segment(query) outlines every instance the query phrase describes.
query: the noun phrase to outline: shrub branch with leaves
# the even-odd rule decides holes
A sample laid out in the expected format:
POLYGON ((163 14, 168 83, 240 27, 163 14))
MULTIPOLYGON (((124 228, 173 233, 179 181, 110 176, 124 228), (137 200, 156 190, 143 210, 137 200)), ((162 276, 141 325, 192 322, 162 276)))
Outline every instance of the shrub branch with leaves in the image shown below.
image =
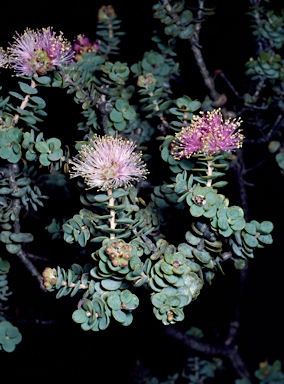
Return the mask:
MULTIPOLYGON (((249 220, 245 195, 242 190, 243 174, 239 171, 241 207, 229 202, 227 174, 233 169, 240 170, 243 163, 242 150, 247 146, 265 142, 283 172, 283 61, 280 52, 284 39, 283 16, 264 9, 257 1, 248 1, 253 32, 258 44, 257 53, 246 64, 246 74, 251 83, 246 93, 239 97, 238 107, 230 108, 227 98, 217 91, 214 80, 207 70, 199 40, 203 24, 215 11, 206 7, 205 1, 198 1, 198 7, 192 9, 183 2, 164 0, 153 5, 153 17, 159 20, 163 34, 152 36, 153 47, 142 54, 141 61, 130 64, 116 60, 121 38, 125 38, 120 26, 121 22, 110 4, 99 9, 95 42, 82 34, 74 38, 73 45, 50 27, 37 30, 26 29, 23 34, 17 33, 8 48, 0 51, 1 73, 16 72, 18 89, 0 97, 0 238, 2 250, 0 261, 0 348, 10 353, 21 340, 20 332, 5 316, 7 309, 3 304, 9 296, 7 275, 10 269, 10 257, 15 255, 22 261, 32 276, 38 280, 39 289, 56 293, 56 298, 76 295, 79 301, 71 317, 85 331, 103 331, 114 321, 129 327, 135 316, 135 309, 140 305, 139 292, 144 289, 148 292, 155 318, 167 326, 186 320, 187 306, 201 296, 204 285, 213 283, 214 276, 231 264, 242 273, 246 272, 249 263, 261 249, 272 244, 273 222, 249 220), (76 186, 80 207, 79 211, 58 221, 55 214, 47 229, 53 241, 64 242, 78 250, 77 260, 67 268, 46 265, 42 270, 36 269, 28 250, 34 239, 32 228, 26 228, 23 219, 45 209, 46 191, 50 185, 69 189, 69 194, 76 186), (48 133, 40 130, 46 115, 46 103, 41 95, 42 88, 49 88, 52 92, 65 91, 81 108, 81 120, 75 128, 73 145, 64 143, 62 137, 48 137, 48 133), (191 99, 190 95, 173 94, 172 87, 181 74, 175 51, 179 39, 188 41, 208 93, 203 100, 191 99), (171 237, 171 228, 177 225, 167 216, 173 211, 182 213, 184 220, 178 224, 179 238, 171 237), (156 152, 164 165, 158 184, 151 176, 157 156, 156 152), (257 125, 257 137, 246 136, 251 124, 257 125), (80 264, 80 252, 89 258, 85 264, 80 264)), ((186 336, 174 327, 168 327, 167 333, 196 351, 229 358, 240 379, 238 383, 250 383, 251 377, 235 347, 235 327, 229 342, 218 348, 208 345, 189 332, 186 336)), ((182 376, 197 384, 214 375, 221 362, 190 358, 182 376), (198 369, 199 374, 194 376, 190 371, 198 369)), ((256 375, 261 382, 264 369, 263 362, 256 375)), ((278 368, 271 366, 268 374, 275 375, 278 368)), ((166 382, 174 382, 176 375, 166 382)), ((218 75, 226 79, 221 70, 218 75)))

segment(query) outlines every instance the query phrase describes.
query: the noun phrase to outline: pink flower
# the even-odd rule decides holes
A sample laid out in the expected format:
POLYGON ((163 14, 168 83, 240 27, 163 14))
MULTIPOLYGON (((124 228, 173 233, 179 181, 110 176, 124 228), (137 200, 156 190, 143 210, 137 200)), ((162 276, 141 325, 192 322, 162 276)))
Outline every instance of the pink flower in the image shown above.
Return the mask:
POLYGON ((71 178, 79 176, 83 177, 85 182, 89 188, 95 187, 101 190, 115 189, 121 187, 127 187, 134 181, 142 180, 148 172, 145 168, 145 164, 141 158, 142 154, 133 152, 136 146, 133 142, 119 138, 115 138, 111 136, 106 136, 100 137, 95 135, 88 144, 83 145, 79 153, 79 158, 76 157, 69 161, 73 166, 70 172, 71 178))
POLYGON ((54 70, 70 63, 72 60, 74 53, 69 42, 64 38, 62 32, 57 36, 51 27, 35 31, 27 28, 22 36, 18 34, 14 37, 15 41, 8 49, 10 58, 10 66, 15 69, 18 75, 23 76, 32 76, 35 74, 43 75, 50 71, 54 70))
POLYGON ((82 59, 83 56, 87 53, 93 52, 97 52, 99 49, 99 44, 98 40, 92 43, 84 34, 81 34, 76 37, 78 38, 74 40, 73 49, 75 51, 75 55, 73 59, 76 62, 82 59))
POLYGON ((190 127, 183 127, 178 134, 177 132, 172 151, 173 155, 176 159, 188 158, 195 153, 203 153, 207 155, 211 155, 222 151, 229 152, 241 147, 244 136, 240 132, 238 129, 241 123, 241 119, 228 119, 224 121, 220 108, 205 113, 200 111, 200 116, 193 116, 190 127))

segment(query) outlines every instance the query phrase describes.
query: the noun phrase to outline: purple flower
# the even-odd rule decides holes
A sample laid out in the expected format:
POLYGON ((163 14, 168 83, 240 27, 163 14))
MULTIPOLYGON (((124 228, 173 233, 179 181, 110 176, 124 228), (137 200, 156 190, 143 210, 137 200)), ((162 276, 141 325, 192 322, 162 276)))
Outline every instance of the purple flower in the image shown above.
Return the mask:
POLYGON ((172 153, 175 159, 188 158, 195 153, 203 153, 206 155, 211 155, 222 151, 229 152, 241 147, 244 136, 240 132, 238 129, 241 123, 241 119, 228 119, 224 121, 220 108, 205 113, 200 111, 200 116, 193 116, 190 127, 183 127, 179 133, 177 133, 173 144, 172 153))
POLYGON ((95 135, 88 144, 84 144, 79 152, 79 158, 76 157, 69 161, 73 166, 70 172, 71 178, 79 176, 83 177, 85 182, 89 188, 95 187, 101 190, 115 189, 121 187, 127 187, 134 181, 142 180, 148 172, 145 168, 145 164, 141 158, 142 154, 133 152, 136 146, 133 142, 119 138, 115 138, 111 136, 106 136, 100 137, 95 135))
POLYGON ((62 32, 57 36, 51 27, 35 31, 28 28, 25 31, 23 35, 16 34, 14 43, 8 48, 10 60, 10 66, 15 69, 18 75, 23 76, 32 76, 35 74, 43 75, 62 66, 70 63, 74 55, 71 45, 63 36, 62 32))

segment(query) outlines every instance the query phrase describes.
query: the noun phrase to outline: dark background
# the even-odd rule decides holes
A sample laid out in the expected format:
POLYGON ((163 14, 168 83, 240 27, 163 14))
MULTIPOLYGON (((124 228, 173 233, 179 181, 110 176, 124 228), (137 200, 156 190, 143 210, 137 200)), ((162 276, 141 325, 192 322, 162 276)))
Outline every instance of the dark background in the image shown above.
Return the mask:
MULTIPOLYGON (((77 298, 66 297, 58 300, 52 294, 39 291, 37 284, 18 260, 11 259, 10 287, 12 291, 11 304, 16 316, 16 323, 23 335, 23 340, 12 354, 0 352, 0 384, 15 383, 23 380, 30 383, 86 380, 98 383, 118 382, 132 383, 129 373, 138 359, 150 367, 154 375, 162 375, 163 379, 183 366, 186 361, 186 349, 165 336, 163 325, 154 317, 147 293, 141 293, 140 305, 134 314, 134 324, 125 328, 112 321, 108 329, 99 333, 85 332, 70 318, 77 305, 77 298)), ((283 266, 283 252, 281 243, 283 206, 283 177, 277 167, 273 156, 267 154, 263 165, 249 174, 249 180, 254 186, 248 187, 249 219, 268 220, 274 222, 273 244, 255 253, 255 259, 250 261, 243 301, 239 339, 240 352, 252 372, 257 368, 259 362, 268 359, 271 364, 276 358, 284 362, 283 341, 283 266)), ((81 32, 94 40, 97 12, 101 5, 112 4, 122 22, 122 28, 127 34, 122 41, 120 61, 125 61, 131 64, 141 59, 145 50, 151 49, 151 36, 158 23, 152 16, 152 1, 118 0, 109 3, 101 1, 83 2, 73 5, 69 2, 50 1, 43 5, 36 2, 23 2, 0 13, 0 45, 6 48, 16 31, 21 33, 28 27, 33 29, 51 26, 57 31, 62 31, 65 37, 71 41, 81 32)), ((248 79, 244 74, 246 61, 255 53, 255 44, 252 38, 249 22, 247 1, 235 1, 217 0, 208 4, 217 6, 215 16, 209 17, 204 24, 201 37, 204 54, 210 73, 221 68, 240 93, 246 88, 248 79)), ((226 274, 215 277, 211 287, 204 287, 197 301, 189 305, 185 312, 186 318, 179 328, 185 330, 191 326, 208 327, 208 319, 213 330, 207 329, 209 339, 226 334, 228 321, 233 310, 237 295, 236 286, 239 272, 227 265, 226 274)), ((175 87, 178 96, 186 95, 202 100, 207 91, 196 67, 188 44, 181 42, 178 47, 178 52, 182 79, 175 87)), ((60 109, 61 94, 55 91, 47 100, 48 123, 50 130, 56 120, 56 128, 67 124, 74 125, 73 111, 77 111, 71 99, 65 96, 63 110, 60 109)), ((77 212, 71 201, 62 196, 58 196, 52 203, 66 206, 66 210, 72 211, 72 215, 77 212)), ((41 239, 44 255, 54 257, 53 249, 49 239, 43 235, 41 239)), ((58 250, 58 265, 69 267, 67 247, 58 250)), ((218 383, 234 383, 235 375, 224 374, 218 383)), ((256 151, 246 154, 248 162, 253 165, 259 155, 256 151)), ((270 7, 280 9, 280 2, 274 1, 270 7)), ((9 83, 1 76, 4 90, 9 83)), ((36 267, 43 270, 46 265, 39 262, 36 267)), ((232 197, 238 199, 232 187, 232 197)), ((240 202, 229 199, 232 205, 240 202)), ((261 147, 261 155, 267 150, 261 147)))

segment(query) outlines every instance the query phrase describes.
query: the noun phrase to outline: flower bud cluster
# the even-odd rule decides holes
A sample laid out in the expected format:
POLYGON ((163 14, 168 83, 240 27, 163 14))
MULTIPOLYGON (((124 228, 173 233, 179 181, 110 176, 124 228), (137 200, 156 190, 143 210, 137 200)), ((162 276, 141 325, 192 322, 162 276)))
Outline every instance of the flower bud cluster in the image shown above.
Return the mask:
POLYGON ((115 241, 110 245, 106 247, 105 252, 108 256, 111 261, 113 266, 119 266, 123 268, 127 266, 130 258, 130 254, 133 249, 133 247, 129 244, 127 244, 123 241, 115 241))

